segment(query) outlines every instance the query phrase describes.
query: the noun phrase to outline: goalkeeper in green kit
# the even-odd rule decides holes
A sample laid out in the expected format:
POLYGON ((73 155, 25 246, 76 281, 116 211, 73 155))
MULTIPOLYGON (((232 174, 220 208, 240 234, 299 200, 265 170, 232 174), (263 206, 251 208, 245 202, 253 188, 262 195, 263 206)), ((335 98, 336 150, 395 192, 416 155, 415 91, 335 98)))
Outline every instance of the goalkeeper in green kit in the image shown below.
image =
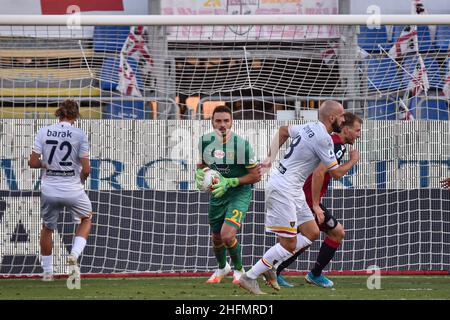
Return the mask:
POLYGON ((230 256, 234 266, 233 283, 238 285, 240 276, 245 272, 242 266, 241 248, 236 236, 248 210, 252 195, 252 184, 259 182, 261 178, 260 168, 255 158, 249 142, 231 131, 232 123, 231 110, 225 106, 219 106, 214 109, 212 117, 213 132, 204 135, 200 138, 199 145, 200 158, 195 175, 196 185, 200 190, 204 175, 204 169, 208 168, 218 171, 221 175, 218 183, 214 184, 209 204, 208 217, 212 232, 212 240, 213 248, 218 264, 218 268, 207 281, 207 283, 219 283, 225 276, 231 272, 231 267, 227 261, 227 251, 230 256))

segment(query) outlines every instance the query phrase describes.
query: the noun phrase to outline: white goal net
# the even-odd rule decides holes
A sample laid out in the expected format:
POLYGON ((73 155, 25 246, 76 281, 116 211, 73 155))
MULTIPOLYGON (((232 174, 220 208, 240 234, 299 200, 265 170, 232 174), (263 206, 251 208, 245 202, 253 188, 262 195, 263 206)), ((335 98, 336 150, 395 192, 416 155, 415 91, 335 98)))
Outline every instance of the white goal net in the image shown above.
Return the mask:
MULTIPOLYGON (((348 111, 355 112, 364 119, 362 136, 355 146, 361 153, 361 161, 344 178, 333 183, 323 202, 346 228, 346 238, 327 270, 360 272, 375 264, 385 271, 417 272, 450 270, 450 192, 440 188, 439 180, 450 175, 450 139, 449 108, 450 88, 450 25, 382 25, 374 29, 364 25, 238 25, 146 25, 124 26, 99 25, 70 29, 66 26, 24 25, 17 24, 0 27, 0 275, 36 274, 42 272, 39 259, 40 203, 40 171, 28 169, 27 162, 36 132, 42 126, 55 122, 54 112, 59 102, 69 98, 79 102, 82 119, 76 123, 87 133, 91 147, 91 174, 85 187, 95 210, 92 231, 81 259, 81 273, 192 272, 210 271, 216 268, 207 216, 209 195, 195 189, 194 178, 198 137, 211 130, 210 116, 216 106, 224 104, 232 108, 235 132, 249 139, 259 160, 263 160, 271 139, 280 125, 316 120, 318 104, 327 99, 339 100, 348 111)), ((253 199, 239 236, 245 268, 250 268, 276 240, 264 230, 264 180, 254 186, 253 199)), ((65 259, 71 246, 74 228, 69 213, 63 213, 54 236, 55 273, 66 273, 65 259)), ((313 266, 321 241, 317 241, 289 270, 306 272, 313 266)))

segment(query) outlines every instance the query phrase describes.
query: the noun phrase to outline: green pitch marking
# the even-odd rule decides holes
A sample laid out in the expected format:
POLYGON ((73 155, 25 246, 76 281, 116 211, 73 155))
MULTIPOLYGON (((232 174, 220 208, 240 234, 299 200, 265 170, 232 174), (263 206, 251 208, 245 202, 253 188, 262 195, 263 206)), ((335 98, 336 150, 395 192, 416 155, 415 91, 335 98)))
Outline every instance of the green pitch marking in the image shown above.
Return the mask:
POLYGON ((145 299, 158 300, 213 300, 217 299, 224 300, 279 300, 293 299, 306 300, 327 300, 338 299, 365 300, 436 299, 450 300, 450 276, 381 276, 381 289, 368 290, 366 282, 368 277, 364 276, 329 276, 335 283, 335 289, 319 288, 305 283, 302 276, 289 276, 285 278, 296 286, 290 289, 283 288, 278 292, 264 285, 263 280, 259 281, 261 289, 268 294, 264 296, 257 296, 251 295, 239 287, 231 283, 232 277, 227 277, 219 284, 206 284, 207 277, 160 277, 138 278, 86 278, 81 280, 81 289, 67 290, 65 279, 57 280, 53 282, 43 282, 37 279, 0 279, 0 299, 27 300, 44 300, 48 299, 57 300, 97 299, 112 300, 141 300, 145 299))

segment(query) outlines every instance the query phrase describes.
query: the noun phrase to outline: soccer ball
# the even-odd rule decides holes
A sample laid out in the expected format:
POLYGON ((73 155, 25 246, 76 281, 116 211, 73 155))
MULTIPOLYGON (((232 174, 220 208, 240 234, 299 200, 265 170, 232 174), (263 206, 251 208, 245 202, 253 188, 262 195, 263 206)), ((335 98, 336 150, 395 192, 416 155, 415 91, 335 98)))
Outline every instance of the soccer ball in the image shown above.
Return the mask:
POLYGON ((218 171, 211 169, 206 169, 202 184, 202 190, 208 192, 210 192, 214 190, 213 187, 213 185, 217 184, 220 180, 220 174, 218 171))

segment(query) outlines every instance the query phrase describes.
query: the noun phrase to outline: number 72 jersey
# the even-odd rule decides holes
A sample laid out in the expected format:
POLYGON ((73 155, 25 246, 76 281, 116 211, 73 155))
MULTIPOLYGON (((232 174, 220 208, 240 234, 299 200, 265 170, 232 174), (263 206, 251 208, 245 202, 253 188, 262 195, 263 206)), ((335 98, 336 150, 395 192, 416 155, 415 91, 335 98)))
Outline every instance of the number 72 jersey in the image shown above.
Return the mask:
POLYGON ((42 192, 56 196, 83 189, 80 179, 81 165, 80 158, 89 157, 89 143, 86 135, 81 129, 74 127, 69 122, 60 122, 60 123, 44 127, 39 130, 36 136, 33 148, 33 151, 41 155, 42 163, 48 167, 43 170, 42 179, 42 192))
POLYGON ((337 168, 339 166, 334 151, 334 145, 331 137, 327 131, 325 126, 320 121, 308 123, 304 125, 292 125, 288 127, 289 134, 292 139, 290 146, 286 150, 284 157, 280 162, 278 166, 273 169, 270 177, 269 184, 279 189, 292 193, 297 193, 301 190, 306 179, 315 169, 321 162, 330 170, 337 168))

